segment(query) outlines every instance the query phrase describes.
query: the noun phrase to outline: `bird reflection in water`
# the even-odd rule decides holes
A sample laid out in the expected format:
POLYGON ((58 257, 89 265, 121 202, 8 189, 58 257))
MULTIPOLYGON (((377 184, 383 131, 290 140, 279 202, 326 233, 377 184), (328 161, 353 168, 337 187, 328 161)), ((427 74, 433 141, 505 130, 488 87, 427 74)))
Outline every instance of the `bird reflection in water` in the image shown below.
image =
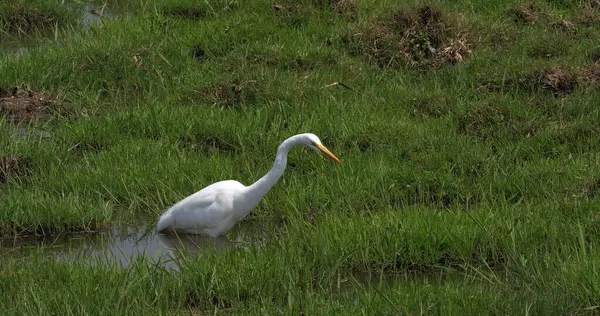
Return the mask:
POLYGON ((185 255, 189 255, 196 256, 199 252, 212 251, 220 253, 228 249, 234 249, 236 245, 224 236, 212 237, 194 234, 178 233, 171 233, 169 234, 157 234, 163 250, 170 254, 171 258, 175 259, 185 255))
POLYGON ((17 260, 22 260, 40 253, 47 258, 53 258, 58 262, 96 266, 101 265, 115 266, 119 268, 126 268, 138 261, 146 261, 151 264, 178 271, 182 262, 187 258, 193 259, 205 252, 220 253, 228 249, 235 249, 237 244, 222 236, 214 238, 191 234, 157 234, 151 226, 132 228, 118 228, 104 233, 56 236, 49 238, 44 238, 4 240, 0 240, 0 256, 17 260))

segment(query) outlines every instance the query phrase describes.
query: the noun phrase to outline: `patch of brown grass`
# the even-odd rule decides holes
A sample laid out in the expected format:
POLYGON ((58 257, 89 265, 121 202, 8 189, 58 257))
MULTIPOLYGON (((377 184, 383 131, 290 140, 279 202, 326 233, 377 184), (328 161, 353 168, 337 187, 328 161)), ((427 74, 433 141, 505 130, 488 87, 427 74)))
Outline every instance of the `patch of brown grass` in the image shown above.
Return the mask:
POLYGON ((559 67, 552 68, 536 70, 532 72, 523 75, 517 79, 508 79, 504 82, 504 86, 508 88, 513 88, 528 89, 533 91, 540 90, 552 93, 556 97, 562 97, 572 93, 578 85, 577 72, 559 67))
POLYGON ((245 81, 234 81, 228 84, 217 85, 212 87, 203 89, 200 93, 201 100, 205 102, 226 107, 226 108, 237 109, 243 104, 255 101, 258 97, 259 91, 255 80, 247 80, 245 81))
POLYGON ((600 63, 597 63, 587 68, 582 69, 579 74, 578 81, 583 84, 594 84, 600 82, 600 63))
POLYGON ((353 18, 356 18, 357 14, 357 7, 356 0, 339 0, 335 1, 330 1, 333 9, 335 12, 341 15, 353 18))
POLYGON ((563 32, 564 33, 572 36, 576 34, 577 33, 577 29, 576 24, 568 20, 561 20, 556 22, 552 23, 552 27, 563 32))
POLYGON ((3 30, 9 33, 15 34, 16 33, 27 33, 51 26, 58 22, 58 18, 50 13, 44 11, 32 5, 23 4, 19 4, 13 12, 0 17, 0 24, 3 30))
POLYGON ((28 161, 24 158, 17 156, 4 156, 0 158, 0 184, 3 184, 7 182, 9 178, 15 178, 24 175, 27 169, 28 161))
POLYGON ((592 6, 587 6, 582 10, 581 14, 577 17, 578 22, 584 25, 588 26, 595 25, 599 23, 600 23, 600 14, 598 5, 593 6, 591 5, 592 6))
POLYGON ((538 70, 524 74, 517 77, 499 80, 493 79, 487 79, 481 80, 477 86, 476 90, 480 92, 499 92, 508 89, 524 89, 533 92, 540 90, 546 92, 551 93, 556 97, 563 97, 572 93, 580 86, 597 84, 600 80, 600 62, 587 67, 576 69, 569 69, 557 67, 538 70))
POLYGON ((441 49, 438 55, 438 58, 435 59, 435 64, 439 66, 446 64, 455 64, 461 62, 468 56, 472 53, 468 43, 464 37, 462 38, 454 39, 450 39, 447 45, 441 49))
POLYGON ((27 122, 39 119, 50 119, 55 113, 64 113, 65 108, 59 100, 44 92, 26 90, 22 90, 15 88, 10 89, 5 89, 0 91, 0 115, 7 116, 8 120, 16 123, 27 122))
POLYGON ((428 6, 404 10, 393 10, 390 15, 380 18, 373 18, 365 24, 353 30, 348 37, 349 48, 351 53, 364 58, 378 65, 382 68, 391 67, 400 67, 404 65, 438 67, 443 65, 461 62, 471 54, 471 47, 474 43, 470 40, 468 26, 463 16, 446 14, 436 8, 428 6))
POLYGON ((205 155, 216 154, 232 153, 238 150, 238 145, 233 140, 222 137, 200 133, 199 134, 180 137, 179 142, 180 147, 186 150, 194 151, 194 152, 205 155))
POLYGON ((501 31, 495 31, 491 36, 490 41, 491 39, 491 44, 492 48, 496 51, 500 51, 508 47, 513 43, 514 43, 516 36, 514 33, 508 33, 501 31))
POLYGON ((591 183, 588 183, 585 188, 582 195, 590 199, 592 199, 598 196, 598 193, 600 193, 600 180, 598 180, 591 183))
POLYGON ((524 24, 531 24, 537 21, 539 17, 540 10, 534 3, 529 3, 516 8, 509 10, 509 14, 512 18, 514 22, 524 24))
POLYGON ((576 76, 572 73, 566 70, 559 68, 553 68, 533 73, 533 77, 541 84, 542 89, 552 92, 556 96, 563 96, 572 93, 577 86, 577 80, 576 76))

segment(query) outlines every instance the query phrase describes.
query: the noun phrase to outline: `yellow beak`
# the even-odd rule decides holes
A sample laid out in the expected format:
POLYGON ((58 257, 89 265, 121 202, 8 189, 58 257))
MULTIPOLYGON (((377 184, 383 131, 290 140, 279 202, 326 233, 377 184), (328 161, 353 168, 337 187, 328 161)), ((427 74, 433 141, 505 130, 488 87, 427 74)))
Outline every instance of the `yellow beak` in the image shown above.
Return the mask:
POLYGON ((316 147, 320 149, 323 154, 324 155, 337 163, 341 163, 341 161, 332 153, 324 146, 321 144, 316 144, 316 147))

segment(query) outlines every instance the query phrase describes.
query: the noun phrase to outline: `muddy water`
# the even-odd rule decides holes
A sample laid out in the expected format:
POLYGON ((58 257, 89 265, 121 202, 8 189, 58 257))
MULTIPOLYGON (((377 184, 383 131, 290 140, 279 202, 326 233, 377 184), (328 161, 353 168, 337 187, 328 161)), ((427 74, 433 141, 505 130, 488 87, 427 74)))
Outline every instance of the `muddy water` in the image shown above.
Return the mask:
POLYGON ((93 4, 89 3, 84 6, 82 17, 82 24, 86 27, 94 26, 98 26, 102 25, 106 21, 110 21, 115 19, 115 15, 111 11, 111 9, 107 6, 97 6, 93 4))
MULTIPOLYGON (((30 54, 30 49, 37 47, 45 47, 49 45, 61 45, 61 40, 58 38, 54 28, 47 28, 36 31, 36 34, 30 35, 19 34, 15 35, 0 34, 0 58, 4 50, 9 56, 20 57, 30 54)), ((117 16, 114 6, 99 5, 92 3, 87 3, 82 8, 79 22, 86 29, 93 27, 100 27, 107 22, 114 20, 117 16)))
POLYGON ((6 260, 24 260, 37 254, 60 262, 95 265, 108 265, 120 268, 125 268, 137 261, 142 260, 154 265, 158 265, 171 270, 178 270, 183 258, 194 258, 207 252, 220 253, 227 250, 246 247, 251 244, 263 242, 269 238, 268 226, 260 225, 258 229, 256 223, 241 223, 242 225, 229 234, 229 238, 224 236, 213 238, 205 236, 190 234, 159 234, 154 231, 154 226, 126 227, 116 228, 104 233, 89 233, 49 238, 35 239, 28 238, 6 239, 0 241, 0 257, 6 260))

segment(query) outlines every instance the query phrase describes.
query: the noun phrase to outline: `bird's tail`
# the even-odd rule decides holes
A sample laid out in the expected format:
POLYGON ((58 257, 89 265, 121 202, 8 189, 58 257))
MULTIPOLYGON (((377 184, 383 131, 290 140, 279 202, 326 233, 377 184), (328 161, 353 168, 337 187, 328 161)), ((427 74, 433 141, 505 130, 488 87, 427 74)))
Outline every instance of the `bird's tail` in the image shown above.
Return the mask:
POLYGON ((156 232, 160 233, 164 233, 169 231, 172 224, 173 219, 171 214, 166 214, 162 216, 161 216, 156 225, 156 232))

